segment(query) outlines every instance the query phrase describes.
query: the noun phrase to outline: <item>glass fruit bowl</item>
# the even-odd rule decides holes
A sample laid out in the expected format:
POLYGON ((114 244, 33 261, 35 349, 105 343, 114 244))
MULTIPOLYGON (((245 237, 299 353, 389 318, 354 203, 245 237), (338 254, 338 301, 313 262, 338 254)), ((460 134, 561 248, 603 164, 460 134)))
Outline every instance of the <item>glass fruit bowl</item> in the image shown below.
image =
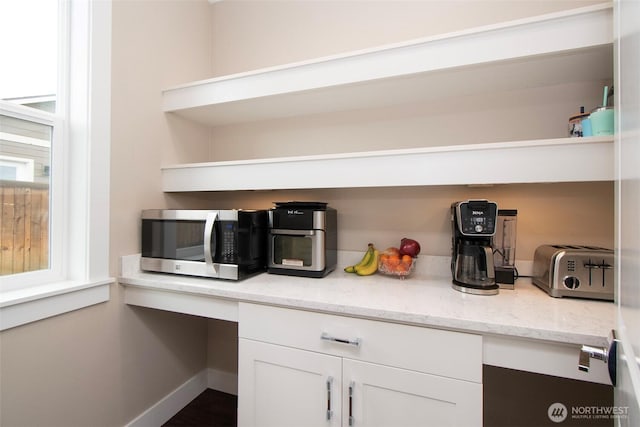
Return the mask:
POLYGON ((404 279, 410 275, 414 270, 417 258, 413 258, 407 255, 401 257, 399 256, 388 256, 384 254, 380 256, 378 263, 378 271, 383 274, 394 276, 404 279))

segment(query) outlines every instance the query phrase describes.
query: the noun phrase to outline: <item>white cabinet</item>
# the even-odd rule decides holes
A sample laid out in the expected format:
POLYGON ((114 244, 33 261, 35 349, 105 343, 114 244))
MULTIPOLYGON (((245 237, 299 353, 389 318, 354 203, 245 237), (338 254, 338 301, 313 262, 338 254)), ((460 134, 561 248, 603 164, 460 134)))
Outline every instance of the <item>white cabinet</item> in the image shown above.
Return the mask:
MULTIPOLYGON (((195 82, 168 89, 163 92, 163 110, 213 127, 310 115, 377 108, 389 108, 421 102, 437 104, 450 99, 462 100, 470 96, 493 101, 498 93, 544 89, 548 97, 548 88, 586 82, 598 86, 613 79, 613 29, 612 4, 597 5, 462 31, 310 61, 195 82)), ((444 141, 437 147, 255 160, 184 164, 164 167, 162 173, 163 191, 221 191, 300 188, 328 188, 427 185, 597 181, 613 181, 613 138, 576 140, 565 138, 562 131, 550 138, 546 133, 529 136, 516 135, 513 140, 497 139, 494 129, 482 145, 472 138, 466 143, 444 141), (393 183, 379 178, 399 168, 416 170, 416 175, 401 177, 393 183), (469 164, 485 164, 482 172, 465 166, 469 164), (353 174, 353 170, 373 172, 353 174)), ((479 107, 491 110, 491 102, 479 107)), ((494 126, 504 126, 498 118, 494 126)))
POLYGON ((375 427, 460 426, 482 426, 482 386, 476 383, 359 361, 343 359, 343 396, 346 392, 345 407, 343 414, 343 425, 375 427))
POLYGON ((307 426, 312 427, 340 426, 341 402, 341 392, 340 385, 342 369, 341 359, 338 357, 245 339, 239 339, 239 385, 238 426, 289 427, 307 426))
POLYGON ((258 305, 240 303, 239 342, 238 424, 242 427, 255 426, 431 426, 480 426, 482 422, 482 338, 475 335, 258 305))

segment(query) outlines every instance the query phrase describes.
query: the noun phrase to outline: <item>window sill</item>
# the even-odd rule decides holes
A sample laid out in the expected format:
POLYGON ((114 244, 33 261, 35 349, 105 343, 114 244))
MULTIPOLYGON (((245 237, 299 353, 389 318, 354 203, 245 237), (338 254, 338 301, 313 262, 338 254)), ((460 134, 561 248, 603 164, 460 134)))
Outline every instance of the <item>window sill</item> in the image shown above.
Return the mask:
POLYGON ((107 278, 90 282, 74 281, 68 281, 52 283, 0 293, 0 331, 93 305, 108 301, 110 297, 110 285, 115 282, 115 278, 107 278))

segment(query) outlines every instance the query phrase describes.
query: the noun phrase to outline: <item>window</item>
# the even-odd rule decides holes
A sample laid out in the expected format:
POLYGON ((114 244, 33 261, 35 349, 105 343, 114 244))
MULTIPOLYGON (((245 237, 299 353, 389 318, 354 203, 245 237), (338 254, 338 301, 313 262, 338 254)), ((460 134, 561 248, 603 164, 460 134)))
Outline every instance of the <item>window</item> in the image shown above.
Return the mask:
POLYGON ((0 69, 0 99, 5 102, 0 106, 0 213, 0 276, 58 268, 60 264, 50 263, 50 238, 51 222, 58 223, 59 219, 50 215, 51 199, 63 197, 64 189, 60 186, 52 187, 50 182, 51 152, 52 136, 56 134, 58 143, 64 143, 63 127, 65 114, 62 108, 56 111, 56 98, 59 93, 63 97, 65 88, 57 84, 60 66, 64 65, 64 57, 57 54, 61 42, 51 34, 61 34, 66 20, 61 9, 56 1, 30 0, 25 1, 5 0, 0 6, 0 48, 3 58, 3 65, 0 69))
MULTIPOLYGON (((0 180, 10 181, 34 182, 34 160, 25 158, 17 158, 1 155, 0 156, 0 180)), ((6 274, 3 271, 0 275, 6 274)))
POLYGON ((51 190, 49 171, 51 160, 51 142, 54 131, 55 118, 38 118, 38 113, 34 117, 20 118, 5 107, 0 115, 0 201, 0 214, 2 218, 0 225, 0 276, 4 276, 27 272, 47 270, 54 268, 54 264, 50 263, 51 244, 50 233, 52 219, 50 214, 51 198, 54 195, 51 190))
POLYGON ((111 280, 108 276, 109 148, 111 0, 1 0, 0 5, 0 50, 3 54, 3 65, 0 69, 0 188, 2 199, 2 224, 0 266, 0 330, 108 300, 111 280))

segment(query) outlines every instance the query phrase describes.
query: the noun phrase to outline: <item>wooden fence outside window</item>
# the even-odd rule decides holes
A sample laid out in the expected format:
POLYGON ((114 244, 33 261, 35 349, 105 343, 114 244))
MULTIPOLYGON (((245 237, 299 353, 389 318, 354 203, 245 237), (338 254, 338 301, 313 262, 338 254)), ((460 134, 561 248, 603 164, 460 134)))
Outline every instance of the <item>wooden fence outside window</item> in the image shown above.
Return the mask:
POLYGON ((0 181, 0 199, 1 203, 0 220, 0 275, 5 275, 45 269, 49 267, 49 188, 48 184, 13 181, 0 181))

